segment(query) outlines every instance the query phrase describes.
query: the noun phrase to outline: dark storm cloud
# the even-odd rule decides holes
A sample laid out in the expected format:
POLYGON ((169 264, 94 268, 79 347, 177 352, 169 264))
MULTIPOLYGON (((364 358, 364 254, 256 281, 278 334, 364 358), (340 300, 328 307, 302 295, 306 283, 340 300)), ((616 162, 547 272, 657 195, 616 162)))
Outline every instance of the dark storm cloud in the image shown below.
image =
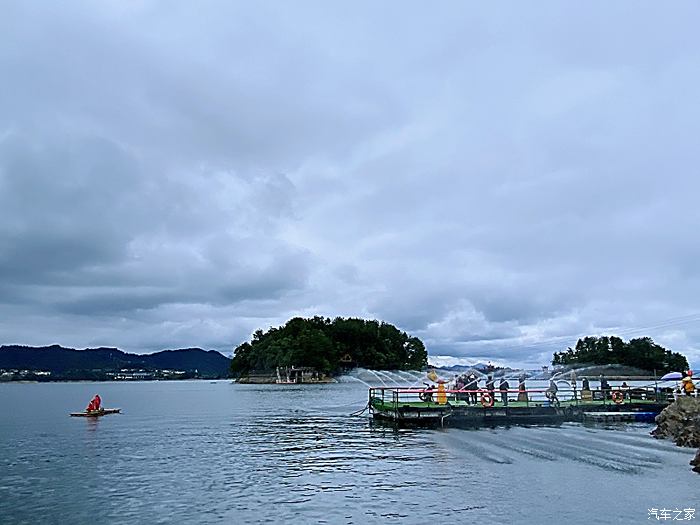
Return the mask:
POLYGON ((120 345, 133 351, 196 345, 228 349, 257 329, 279 324, 294 315, 376 316, 424 338, 433 356, 534 364, 546 362, 553 351, 574 344, 578 335, 614 332, 650 336, 699 360, 700 320, 692 316, 697 307, 700 212, 696 204, 700 111, 694 99, 700 85, 696 4, 608 3, 476 6, 459 3, 355 3, 351 5, 208 2, 114 2, 43 5, 17 1, 3 4, 0 21, 0 337, 4 342, 120 345))

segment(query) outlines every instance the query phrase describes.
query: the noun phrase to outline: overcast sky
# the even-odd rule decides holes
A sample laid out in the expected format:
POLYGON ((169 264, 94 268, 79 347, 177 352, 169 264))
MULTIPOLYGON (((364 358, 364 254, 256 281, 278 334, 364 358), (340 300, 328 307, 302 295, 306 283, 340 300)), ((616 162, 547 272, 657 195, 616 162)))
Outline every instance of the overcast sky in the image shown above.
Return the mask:
POLYGON ((626 338, 648 335, 700 365, 700 103, 700 5, 696 2, 327 2, 131 1, 37 2, 18 0, 0 6, 0 343, 81 347, 105 345, 135 352, 193 346, 229 352, 257 329, 280 325, 293 316, 351 316, 382 319, 422 338, 436 362, 491 360, 516 365, 547 364, 553 351, 574 345, 578 336, 616 333, 626 338))

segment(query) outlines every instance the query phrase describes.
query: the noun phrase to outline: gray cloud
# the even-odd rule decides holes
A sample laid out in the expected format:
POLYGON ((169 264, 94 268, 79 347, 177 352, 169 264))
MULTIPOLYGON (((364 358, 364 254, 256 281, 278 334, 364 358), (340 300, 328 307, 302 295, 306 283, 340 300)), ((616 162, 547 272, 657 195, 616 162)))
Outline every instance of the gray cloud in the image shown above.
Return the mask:
POLYGON ((229 350, 256 329, 280 324, 293 315, 376 316, 423 337, 432 355, 540 365, 581 335, 616 332, 630 336, 648 335, 700 362, 700 317, 697 313, 700 210, 696 205, 700 114, 694 99, 700 85, 696 4, 619 4, 466 6, 461 3, 356 3, 352 5, 204 2, 195 9, 188 2, 75 2, 54 7, 15 1, 1 7, 0 30, 0 340, 10 343, 120 346, 133 351, 196 345, 229 350))

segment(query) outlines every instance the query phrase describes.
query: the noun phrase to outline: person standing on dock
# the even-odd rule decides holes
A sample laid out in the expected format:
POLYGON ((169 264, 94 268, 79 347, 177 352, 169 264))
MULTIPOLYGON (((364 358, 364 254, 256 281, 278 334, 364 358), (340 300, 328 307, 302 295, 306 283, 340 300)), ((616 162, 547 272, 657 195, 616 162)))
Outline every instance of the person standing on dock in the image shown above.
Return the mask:
POLYGON ((424 383, 426 388, 421 392, 419 394, 419 398, 421 401, 428 402, 432 403, 433 399, 433 388, 432 384, 424 383))
MULTIPOLYGON (((477 400, 478 380, 473 373, 469 375, 467 383, 466 388, 469 392, 469 396, 471 404, 475 405, 477 404, 477 400)), ((468 401, 469 403, 469 398, 468 401)))
POLYGON ((590 401, 594 398, 590 387, 589 379, 587 377, 583 377, 582 381, 581 400, 584 401, 590 401))
POLYGON ((518 393, 518 399, 517 397, 518 402, 523 402, 528 403, 528 394, 526 390, 525 379, 526 379, 524 375, 519 376, 518 393))
POLYGON ((492 375, 488 375, 487 377, 486 384, 486 388, 491 398, 495 400, 495 381, 492 375))
POLYGON ((695 390, 695 386, 690 376, 685 376, 682 381, 683 393, 687 396, 691 396, 695 390))
MULTIPOLYGON (((465 387, 465 382, 463 376, 454 375, 454 389, 461 392, 465 387)), ((464 394, 458 393, 454 396, 456 400, 464 400, 467 396, 464 394)))
POLYGON ((630 392, 630 388, 626 381, 622 381, 624 382, 620 385, 620 391, 621 391, 623 395, 623 399, 627 398, 631 400, 630 392))
POLYGON ((600 385, 602 396, 603 399, 607 399, 611 390, 611 388, 607 380, 607 378, 606 380, 602 374, 601 373, 600 380, 600 385))
POLYGON ((555 406, 559 406, 559 402, 557 394, 558 390, 558 387, 556 383, 553 379, 550 379, 549 386, 545 394, 546 398, 549 400, 550 404, 555 406))
POLYGON ((503 405, 506 406, 508 405, 508 396, 509 384, 506 379, 502 377, 500 381, 499 388, 501 392, 501 396, 503 405))

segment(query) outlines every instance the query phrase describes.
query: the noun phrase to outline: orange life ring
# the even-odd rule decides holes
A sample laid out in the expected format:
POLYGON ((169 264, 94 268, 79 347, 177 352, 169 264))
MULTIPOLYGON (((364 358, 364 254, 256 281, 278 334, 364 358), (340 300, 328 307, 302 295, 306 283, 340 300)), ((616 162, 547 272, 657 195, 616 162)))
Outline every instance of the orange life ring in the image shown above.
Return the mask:
POLYGON ((480 400, 481 403, 483 407, 488 408, 493 407, 494 403, 494 399, 493 396, 488 393, 482 393, 480 400))
POLYGON ((622 404, 624 401, 624 394, 620 391, 613 391, 611 395, 611 399, 617 404, 622 404))

